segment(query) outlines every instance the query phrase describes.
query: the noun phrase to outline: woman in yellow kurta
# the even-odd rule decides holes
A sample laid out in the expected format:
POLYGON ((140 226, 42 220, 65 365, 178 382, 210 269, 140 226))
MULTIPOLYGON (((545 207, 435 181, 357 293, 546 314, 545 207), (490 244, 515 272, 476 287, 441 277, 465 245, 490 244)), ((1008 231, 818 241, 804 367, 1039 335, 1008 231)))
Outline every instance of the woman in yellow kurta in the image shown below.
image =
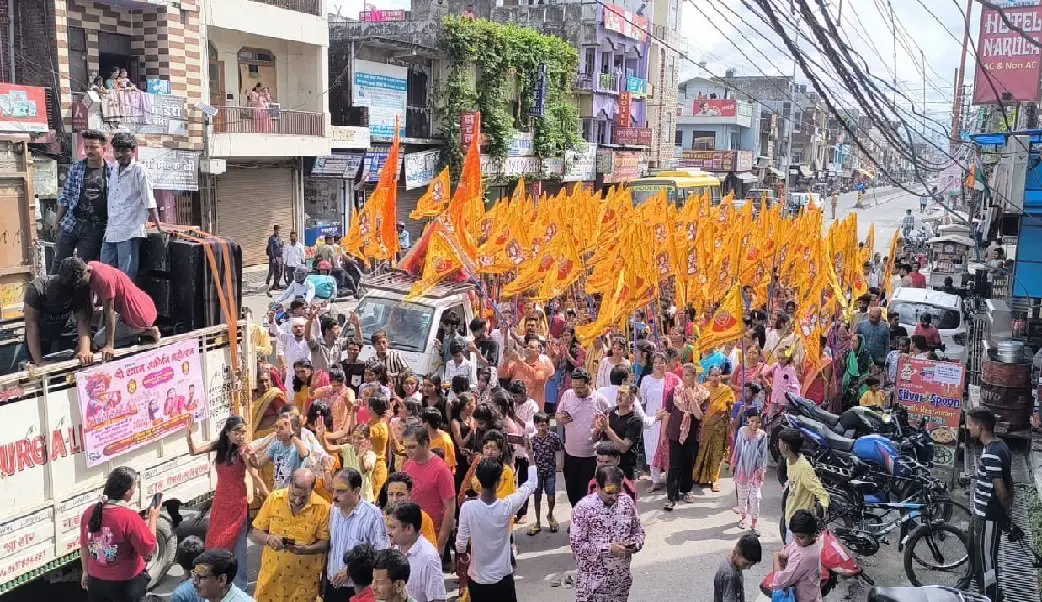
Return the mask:
POLYGON ((265 541, 255 595, 256 602, 314 602, 319 594, 320 576, 325 565, 325 554, 307 549, 321 542, 330 542, 329 517, 330 504, 310 489, 300 503, 293 500, 300 493, 295 483, 288 488, 274 491, 269 495, 253 523, 255 541, 265 541), (275 549, 271 543, 278 543, 280 548, 287 539, 292 539, 295 551, 275 549))
POLYGON ((710 395, 701 426, 700 444, 693 473, 693 482, 700 484, 711 484, 713 492, 719 491, 719 479, 722 461, 725 453, 730 415, 735 399, 733 389, 721 382, 721 370, 719 366, 715 366, 710 369, 707 385, 710 395))
POLYGON ((376 455, 376 460, 371 477, 373 490, 378 497, 388 476, 387 458, 388 442, 390 434, 389 429, 385 415, 387 411, 387 402, 381 397, 369 398, 369 406, 371 413, 369 424, 369 437, 373 451, 376 455))

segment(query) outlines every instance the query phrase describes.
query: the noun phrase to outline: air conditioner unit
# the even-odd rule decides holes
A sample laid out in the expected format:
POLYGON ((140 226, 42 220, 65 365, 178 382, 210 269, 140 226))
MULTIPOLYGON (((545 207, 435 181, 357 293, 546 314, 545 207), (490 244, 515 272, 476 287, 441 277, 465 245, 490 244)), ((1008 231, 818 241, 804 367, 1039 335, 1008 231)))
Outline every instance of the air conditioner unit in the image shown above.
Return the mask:
POLYGON ((1030 151, 1030 136, 1010 136, 1007 140, 1005 147, 1006 155, 1003 160, 1007 161, 1007 169, 1005 173, 1005 180, 999 188, 1000 196, 999 200, 1003 205, 1004 211, 1010 213, 1024 212, 1024 197, 1030 151))

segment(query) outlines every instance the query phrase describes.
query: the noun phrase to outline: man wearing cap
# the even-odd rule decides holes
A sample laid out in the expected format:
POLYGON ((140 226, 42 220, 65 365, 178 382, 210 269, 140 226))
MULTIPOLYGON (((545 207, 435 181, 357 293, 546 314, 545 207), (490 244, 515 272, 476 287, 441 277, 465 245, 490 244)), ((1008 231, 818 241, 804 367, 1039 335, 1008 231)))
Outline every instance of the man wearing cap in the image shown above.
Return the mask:
POLYGON ((135 159, 136 141, 133 134, 120 132, 114 135, 111 141, 117 165, 109 174, 107 208, 108 220, 101 252, 101 261, 117 268, 133 280, 136 276, 138 265, 138 255, 141 241, 146 235, 146 222, 150 217, 158 231, 163 232, 153 192, 152 181, 147 169, 135 159))
MULTIPOLYGON (((316 294, 315 284, 308 279, 308 270, 304 267, 297 267, 293 273, 293 281, 274 302, 281 303, 286 300, 292 301, 297 298, 303 298, 306 303, 310 305, 316 294)), ((271 295, 270 289, 267 294, 271 295)))

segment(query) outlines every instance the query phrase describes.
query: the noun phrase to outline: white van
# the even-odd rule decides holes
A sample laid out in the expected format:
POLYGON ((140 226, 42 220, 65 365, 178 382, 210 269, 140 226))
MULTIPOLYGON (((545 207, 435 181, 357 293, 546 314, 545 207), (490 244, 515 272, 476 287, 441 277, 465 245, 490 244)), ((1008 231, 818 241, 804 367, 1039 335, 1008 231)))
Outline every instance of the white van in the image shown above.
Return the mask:
POLYGON ((360 320, 365 345, 358 358, 364 362, 375 355, 370 336, 381 328, 387 331, 390 349, 397 351, 406 360, 413 374, 426 375, 440 365, 440 353, 434 346, 442 316, 451 309, 460 317, 460 335, 464 334, 474 316, 472 299, 476 289, 472 283, 441 283, 423 297, 408 301, 404 300, 417 278, 401 271, 391 271, 364 280, 360 283, 364 293, 355 310, 360 320))
POLYGON ((960 297, 932 289, 922 288, 901 287, 896 290, 887 306, 888 313, 898 312, 900 323, 905 328, 911 337, 923 314, 932 315, 932 325, 937 328, 944 348, 939 354, 948 359, 965 362, 967 357, 967 325, 963 315, 963 303, 960 297))

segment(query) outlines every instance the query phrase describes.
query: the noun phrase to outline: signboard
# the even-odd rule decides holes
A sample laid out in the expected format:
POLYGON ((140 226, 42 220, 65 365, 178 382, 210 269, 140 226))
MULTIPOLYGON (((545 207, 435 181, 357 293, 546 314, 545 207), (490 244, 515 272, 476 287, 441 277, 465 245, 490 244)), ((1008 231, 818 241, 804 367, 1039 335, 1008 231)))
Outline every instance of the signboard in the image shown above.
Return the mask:
POLYGON ((606 30, 616 32, 626 37, 636 40, 647 41, 648 18, 610 4, 603 4, 603 22, 606 30))
POLYGON ((508 151, 508 156, 530 156, 534 155, 534 133, 529 133, 517 132, 512 137, 508 151))
POLYGON ((101 102, 88 107, 88 125, 92 128, 108 132, 125 131, 137 134, 162 134, 184 136, 188 134, 185 122, 185 99, 179 96, 151 94, 137 90, 124 90, 120 91, 110 91, 101 97, 101 102), (96 123, 95 106, 100 106, 100 123, 96 123))
POLYGON ((169 95, 171 92, 171 85, 169 80, 157 79, 146 79, 146 91, 151 94, 160 94, 169 95))
POLYGON ((422 186, 429 184, 435 177, 440 161, 440 150, 433 150, 414 153, 405 154, 404 159, 405 183, 406 189, 410 190, 422 186))
POLYGON ((641 78, 633 76, 627 76, 626 81, 626 91, 632 95, 638 97, 643 97, 648 95, 648 81, 641 78))
POLYGON ((343 148, 366 149, 370 147, 370 131, 368 127, 352 126, 331 126, 331 132, 332 148, 343 148))
POLYGON ((530 116, 542 117, 544 113, 546 90, 547 66, 544 62, 533 76, 532 87, 532 105, 529 112, 530 116))
MULTIPOLYGON (((380 176, 380 172, 387 160, 390 150, 390 146, 371 147, 366 153, 363 166, 363 181, 367 183, 378 183, 380 176)), ((404 158, 404 153, 399 153, 399 171, 404 158)))
POLYGON ((1001 6, 1002 11, 982 5, 977 51, 973 103, 978 104, 1037 102, 1041 99, 1039 82, 1042 68, 1039 44, 1042 39, 1042 6, 1038 6, 1038 2, 1006 2, 993 3, 1001 6), (1027 39, 1019 32, 1010 29, 1003 20, 1003 15, 1032 39, 1027 39))
POLYGON ((697 168, 706 171, 728 172, 733 171, 739 172, 752 170, 753 164, 752 151, 708 151, 684 150, 679 163, 681 167, 697 168))
POLYGON ((515 177, 541 174, 543 168, 541 159, 536 156, 518 156, 496 157, 489 155, 481 155, 481 172, 487 176, 515 177))
POLYGON ((651 128, 626 127, 614 127, 612 134, 612 140, 614 144, 632 146, 650 146, 652 141, 652 132, 651 128))
POLYGON ((0 83, 0 131, 13 132, 48 132, 47 110, 45 89, 40 87, 24 86, 7 83, 0 83))
POLYGON ((397 118, 400 136, 405 136, 405 118, 407 95, 407 68, 393 65, 362 60, 356 60, 354 66, 354 84, 352 88, 352 105, 368 107, 369 126, 370 134, 373 138, 392 139, 397 118))
POLYGON ((188 191, 198 191, 199 155, 198 151, 189 151, 165 148, 147 147, 138 147, 138 160, 148 169, 154 188, 161 190, 188 191))
POLYGON ((629 92, 624 91, 619 94, 618 106, 617 125, 624 128, 629 127, 631 122, 631 113, 632 97, 629 92))
POLYGON ((59 191, 57 161, 52 159, 46 159, 34 156, 33 161, 34 191, 37 197, 42 198, 56 198, 59 191))
POLYGON ((87 466, 93 467, 174 433, 182 434, 191 412, 197 421, 208 417, 207 394, 196 340, 189 340, 77 372, 76 380, 87 466))
POLYGON ((964 365, 957 363, 913 358, 909 356, 902 356, 898 361, 895 399, 908 409, 910 423, 917 425, 922 417, 926 417, 927 423, 926 427, 935 442, 942 444, 954 444, 956 440, 962 411, 965 374, 964 365))
POLYGON ((600 161, 600 154, 598 157, 598 170, 603 165, 609 168, 603 172, 603 182, 607 184, 610 183, 625 183, 640 177, 643 170, 642 163, 643 154, 635 152, 628 152, 610 151, 610 162, 605 165, 600 161))
POLYGON ((474 135, 480 131, 480 123, 479 114, 474 111, 462 112, 460 119, 461 135, 461 142, 463 147, 468 147, 473 139, 474 135))
POLYGON ((720 99, 696 98, 693 103, 692 115, 695 116, 733 117, 737 116, 737 100, 733 99, 720 99))
POLYGON ((406 21, 409 11, 399 9, 389 10, 373 10, 359 11, 359 22, 395 22, 406 21))
POLYGON ((586 143, 584 148, 580 151, 566 151, 565 156, 565 165, 562 177, 562 181, 568 182, 583 181, 592 181, 596 179, 597 172, 596 167, 597 147, 597 143, 586 143))
POLYGON ((355 179, 365 156, 365 153, 337 153, 327 156, 315 158, 315 163, 310 173, 311 177, 324 178, 355 179))

